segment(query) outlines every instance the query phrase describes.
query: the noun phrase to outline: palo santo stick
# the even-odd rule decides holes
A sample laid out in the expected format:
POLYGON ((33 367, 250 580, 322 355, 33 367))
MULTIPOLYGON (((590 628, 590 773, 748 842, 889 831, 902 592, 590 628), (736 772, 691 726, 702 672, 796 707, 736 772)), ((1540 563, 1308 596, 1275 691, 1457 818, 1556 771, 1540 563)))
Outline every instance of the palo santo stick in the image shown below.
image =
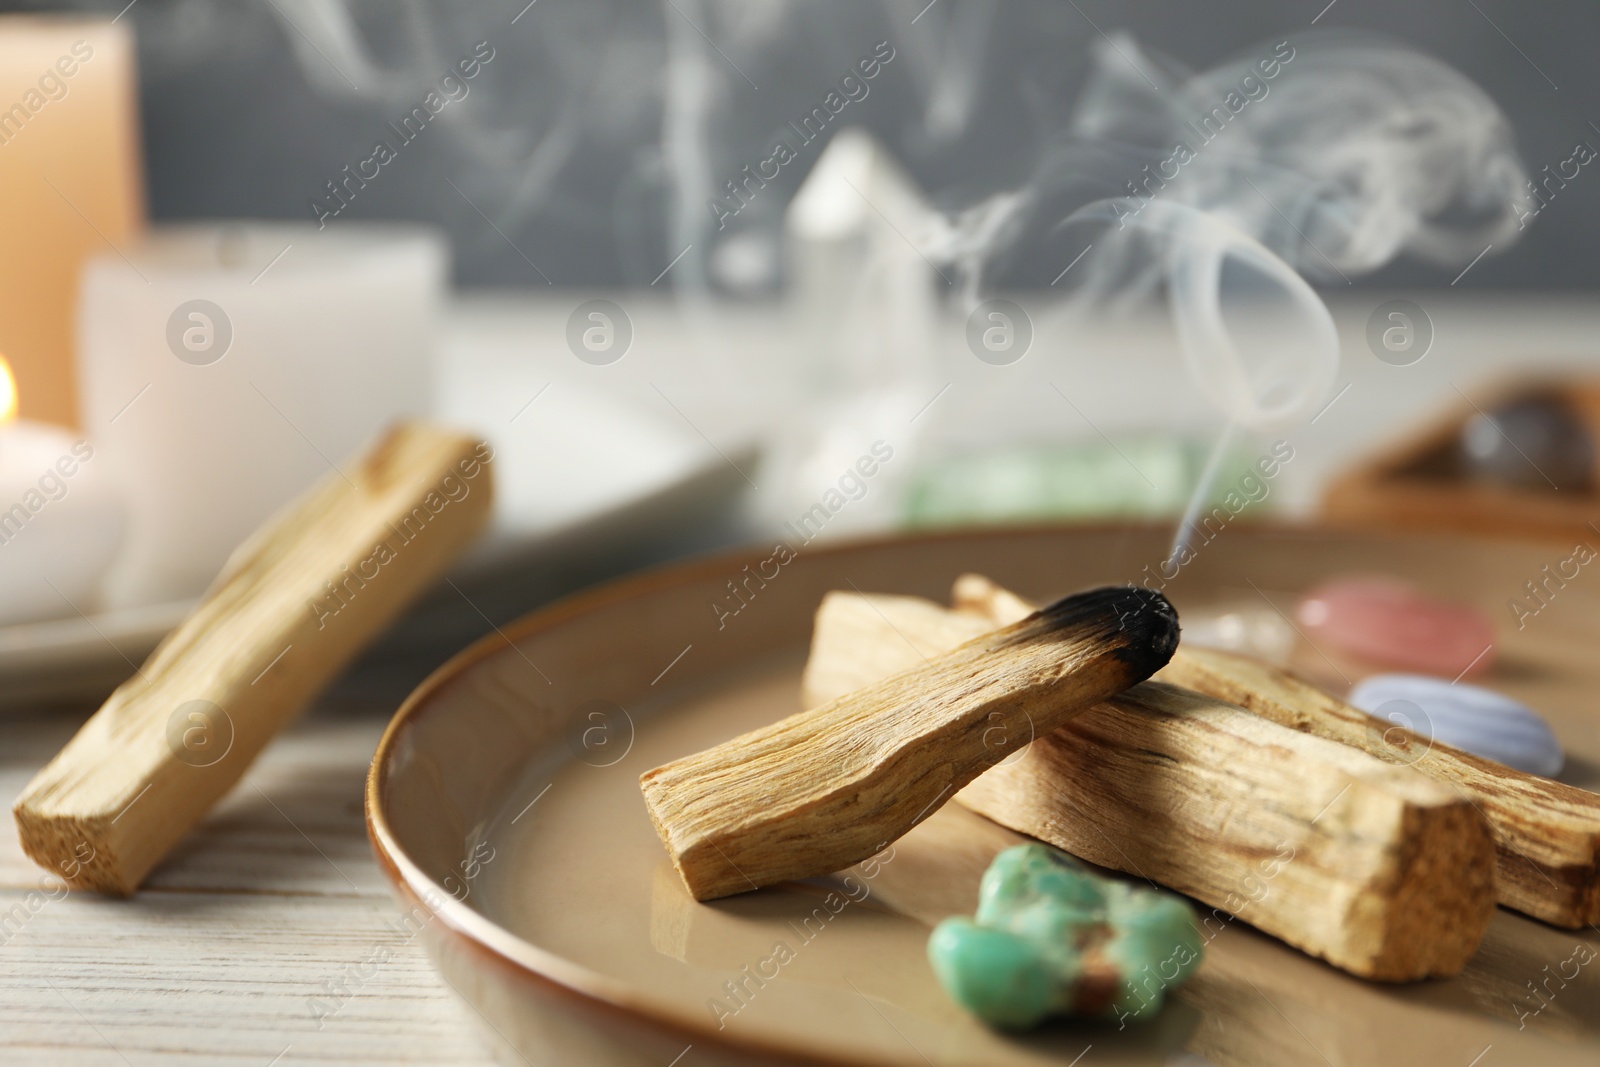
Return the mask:
MULTIPOLYGON (((1229 701, 1284 726, 1355 747, 1388 762, 1406 764, 1468 798, 1486 815, 1496 842, 1499 903, 1552 924, 1574 929, 1600 922, 1600 795, 1518 770, 1419 737, 1340 701, 1286 672, 1245 657, 1203 648, 1182 647, 1157 677, 1229 701)), ((955 597, 958 607, 985 615, 996 626, 1032 611, 1030 604, 980 576, 966 575, 956 582, 955 597)))
POLYGON ((1547 922, 1574 930, 1600 921, 1600 795, 1518 770, 1416 736, 1334 698, 1290 674, 1237 655, 1197 647, 1174 659, 1164 679, 1230 700, 1280 724, 1353 747, 1390 762, 1404 764, 1449 787, 1478 807, 1489 821, 1497 849, 1497 886, 1501 904, 1547 922))
POLYGON ((1287 729, 1203 694, 1152 680, 1036 740, 1024 758, 978 779, 957 797, 963 805, 1099 864, 1143 875, 1241 917, 1264 931, 1358 976, 1391 982, 1457 974, 1474 954, 1495 910, 1493 845, 1482 816, 1465 801, 1425 778, 1331 742, 1287 729))
POLYGON ((26 788, 13 808, 23 847, 36 862, 66 877, 75 886, 126 895, 241 776, 264 745, 330 677, 440 574, 484 525, 493 499, 488 447, 469 437, 422 425, 404 424, 389 431, 349 468, 326 477, 238 548, 199 605, 26 788))
MULTIPOLYGON (((1483 816, 1449 790, 1407 769, 1273 723, 1222 700, 1149 681, 1040 736, 1019 759, 1005 761, 966 786, 956 800, 1010 828, 1033 835, 1092 861, 1153 879, 1220 909, 1203 920, 1209 938, 1229 922, 1226 911, 1353 974, 1384 981, 1457 974, 1474 951, 1494 911, 1493 848, 1483 816)), ((819 609, 806 690, 814 700, 900 665, 911 643, 927 648, 964 640, 990 620, 947 610, 913 598, 832 593, 819 609)))
POLYGON ((1021 620, 830 703, 645 773, 640 783, 654 825, 691 894, 701 901, 787 880, 830 873, 865 859, 899 837, 1005 753, 994 740, 1052 728, 1079 711, 1146 678, 1168 659, 1178 640, 1177 616, 1161 595, 1120 586, 1066 597, 1021 620))

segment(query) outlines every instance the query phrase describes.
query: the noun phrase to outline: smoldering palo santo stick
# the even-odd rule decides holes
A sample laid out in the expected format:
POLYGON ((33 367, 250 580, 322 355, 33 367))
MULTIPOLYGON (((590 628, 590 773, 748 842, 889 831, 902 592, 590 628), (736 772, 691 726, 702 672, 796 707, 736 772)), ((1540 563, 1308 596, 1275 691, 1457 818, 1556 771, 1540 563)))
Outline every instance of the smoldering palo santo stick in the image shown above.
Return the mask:
POLYGON ((1013 623, 816 708, 652 770, 641 776, 641 787, 654 825, 690 892, 700 901, 838 870, 865 859, 895 840, 1009 751, 996 738, 1023 738, 1052 729, 1077 713, 1143 680, 1167 662, 1178 642, 1177 616, 1163 596, 1135 587, 1108 587, 1068 596, 1013 623))

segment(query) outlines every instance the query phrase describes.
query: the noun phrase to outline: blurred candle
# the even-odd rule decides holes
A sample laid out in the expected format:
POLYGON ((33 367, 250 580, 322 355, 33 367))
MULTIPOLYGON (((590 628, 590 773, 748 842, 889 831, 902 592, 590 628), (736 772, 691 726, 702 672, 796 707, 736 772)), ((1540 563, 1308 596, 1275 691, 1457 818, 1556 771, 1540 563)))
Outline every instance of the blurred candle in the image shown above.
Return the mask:
POLYGON ((100 583, 122 537, 124 511, 89 443, 59 427, 16 419, 18 392, 9 364, 0 356, 0 625, 84 614, 100 608, 100 583))
POLYGON ((108 595, 113 606, 128 606, 196 595, 211 581, 232 549, 279 506, 350 455, 396 417, 427 412, 438 306, 448 259, 440 240, 419 228, 342 224, 323 230, 297 224, 203 225, 158 230, 121 253, 98 256, 85 268, 78 319, 83 424, 95 437, 97 453, 130 502, 129 540, 110 577, 108 595))
POLYGON ((138 145, 133 41, 126 25, 78 19, 0 16, 0 235, 0 349, 11 362, 19 383, 22 416, 73 426, 78 416, 73 379, 72 314, 80 267, 87 256, 124 243, 142 226, 143 212, 138 145))

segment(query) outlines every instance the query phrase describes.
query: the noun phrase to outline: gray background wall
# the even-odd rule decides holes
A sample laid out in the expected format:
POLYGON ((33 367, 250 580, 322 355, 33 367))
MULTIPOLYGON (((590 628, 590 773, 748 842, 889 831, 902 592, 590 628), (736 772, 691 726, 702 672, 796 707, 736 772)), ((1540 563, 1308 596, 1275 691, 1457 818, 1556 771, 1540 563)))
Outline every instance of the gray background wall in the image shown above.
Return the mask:
MULTIPOLYGON (((126 14, 138 33, 151 209, 157 218, 256 216, 311 219, 309 203, 343 167, 371 155, 372 143, 480 40, 495 50, 465 99, 451 105, 360 193, 338 219, 415 218, 445 226, 455 243, 458 282, 472 286, 648 284, 684 245, 673 196, 701 204, 745 163, 765 158, 783 121, 804 113, 879 39, 892 42, 897 59, 846 115, 875 131, 943 205, 960 205, 1026 177, 1084 76, 1089 44, 1118 29, 1190 68, 1202 69, 1266 40, 1340 27, 1382 32, 1447 61, 1479 83, 1510 117, 1529 170, 1566 158, 1580 137, 1600 148, 1600 7, 1587 0, 1526 5, 1503 0, 1339 0, 1319 16, 1325 1, 1208 3, 1023 0, 1001 2, 813 0, 804 3, 600 0, 393 3, 362 0, 328 8, 309 0, 140 0, 126 14), (704 151, 696 163, 671 147, 692 121, 670 117, 674 105, 700 95, 708 103, 698 119, 704 151), (706 192, 676 194, 674 166, 700 166, 706 192), (699 57, 674 68, 671 55, 699 57)), ((1587 290, 1600 286, 1600 175, 1584 171, 1510 250, 1487 258, 1459 283, 1464 288, 1587 290)), ((772 236, 785 201, 817 156, 811 151, 784 172, 739 219, 741 229, 772 236)), ((1015 286, 1046 285, 1060 266, 1043 237, 1007 256, 996 281, 1015 286)), ((1448 285, 1451 272, 1401 261, 1355 283, 1383 287, 1448 285)), ((716 242, 708 239, 670 277, 679 284, 705 269, 716 242)), ((71 4, 71 9, 116 14, 127 0, 71 4)), ((5 4, 7 10, 61 10, 62 4, 5 4)))

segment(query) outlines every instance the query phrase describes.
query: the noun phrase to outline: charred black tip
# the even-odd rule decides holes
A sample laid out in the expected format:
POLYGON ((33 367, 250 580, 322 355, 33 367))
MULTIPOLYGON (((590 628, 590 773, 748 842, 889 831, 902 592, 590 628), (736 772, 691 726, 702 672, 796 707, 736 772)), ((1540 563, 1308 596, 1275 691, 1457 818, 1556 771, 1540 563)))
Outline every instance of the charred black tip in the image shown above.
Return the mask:
POLYGON ((1065 596, 1040 609, 1033 618, 1041 632, 1058 633, 1071 630, 1102 631, 1108 639, 1118 640, 1116 654, 1128 667, 1135 681, 1142 681, 1166 665, 1178 646, 1180 630, 1177 612, 1162 594, 1142 587, 1127 585, 1101 587, 1065 596))

